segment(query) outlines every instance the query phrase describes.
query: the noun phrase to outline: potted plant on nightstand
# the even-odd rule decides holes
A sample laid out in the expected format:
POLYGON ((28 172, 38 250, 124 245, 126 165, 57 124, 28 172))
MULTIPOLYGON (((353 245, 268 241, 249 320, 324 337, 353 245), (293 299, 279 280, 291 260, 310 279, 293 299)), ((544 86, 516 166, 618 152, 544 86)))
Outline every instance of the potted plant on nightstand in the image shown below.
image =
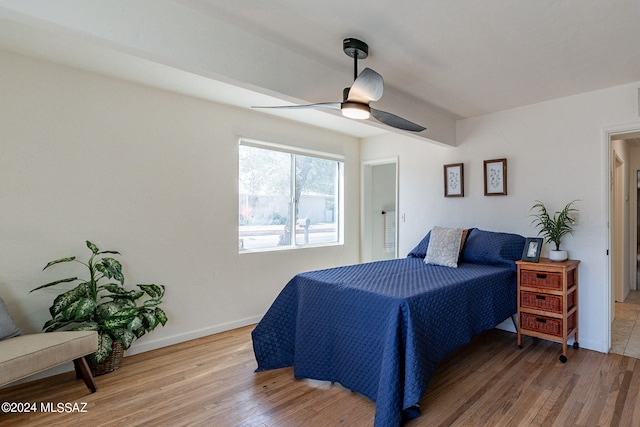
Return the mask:
POLYGON ((577 201, 575 200, 568 203, 563 210, 556 212, 551 216, 542 202, 536 200, 536 204, 534 204, 530 210, 537 209, 537 213, 533 214, 532 224, 539 228, 538 235, 542 235, 546 243, 553 244, 555 249, 549 249, 549 259, 553 261, 563 261, 569 258, 566 250, 561 250, 560 245, 562 238, 567 234, 571 234, 573 230, 572 226, 575 224, 575 220, 570 214, 579 211, 571 206, 577 201))
POLYGON ((137 284, 138 289, 126 290, 124 286, 125 280, 120 262, 108 255, 121 255, 115 251, 102 251, 90 241, 85 241, 92 254, 86 263, 78 260, 74 257, 62 258, 48 263, 43 270, 57 264, 75 261, 87 267, 89 274, 87 279, 72 277, 54 281, 35 288, 31 292, 36 290, 80 280, 80 284, 58 295, 49 309, 52 319, 46 322, 43 328, 46 333, 64 328, 72 330, 94 330, 98 332, 98 350, 89 356, 89 364, 94 375, 99 375, 113 371, 119 367, 123 357, 123 351, 129 348, 134 340, 153 330, 160 324, 165 325, 167 321, 166 313, 159 307, 165 292, 165 285, 147 284, 137 284))

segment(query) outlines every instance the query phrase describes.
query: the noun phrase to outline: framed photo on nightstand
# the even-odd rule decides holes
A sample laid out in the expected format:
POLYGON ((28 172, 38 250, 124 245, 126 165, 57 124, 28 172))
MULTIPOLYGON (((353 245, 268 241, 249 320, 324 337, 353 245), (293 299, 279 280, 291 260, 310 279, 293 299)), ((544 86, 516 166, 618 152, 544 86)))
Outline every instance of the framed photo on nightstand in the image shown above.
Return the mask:
POLYGON ((538 237, 529 237, 531 238, 526 238, 526 240, 522 256, 523 261, 535 262, 539 262, 539 260, 543 243, 543 239, 538 237))

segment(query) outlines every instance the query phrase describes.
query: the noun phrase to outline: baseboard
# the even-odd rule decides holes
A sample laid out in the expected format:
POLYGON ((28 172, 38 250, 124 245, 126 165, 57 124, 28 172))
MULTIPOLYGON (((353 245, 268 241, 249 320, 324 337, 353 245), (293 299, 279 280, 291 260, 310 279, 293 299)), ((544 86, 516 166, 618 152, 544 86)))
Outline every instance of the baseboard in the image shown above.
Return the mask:
POLYGON ((261 320, 262 316, 253 316, 234 321, 216 325, 166 337, 151 340, 135 341, 129 350, 126 351, 125 356, 132 355, 176 344, 211 335, 246 326, 257 323, 261 320))

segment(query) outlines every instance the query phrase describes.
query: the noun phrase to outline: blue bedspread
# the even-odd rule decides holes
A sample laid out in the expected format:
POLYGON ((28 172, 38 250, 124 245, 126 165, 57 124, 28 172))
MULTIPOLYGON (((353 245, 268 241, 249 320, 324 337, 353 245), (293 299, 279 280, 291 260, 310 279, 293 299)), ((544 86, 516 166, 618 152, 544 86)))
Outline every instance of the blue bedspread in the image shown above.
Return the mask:
POLYGON ((484 330, 493 328, 517 311, 516 290, 516 275, 513 268, 480 264, 462 263, 456 268, 428 265, 420 258, 408 258, 342 267, 299 274, 288 283, 252 333, 254 350, 258 366, 257 371, 294 366, 294 377, 332 381, 365 395, 376 403, 375 426, 399 426, 403 419, 403 412, 420 400, 437 365, 448 353, 469 342, 472 337, 484 330))

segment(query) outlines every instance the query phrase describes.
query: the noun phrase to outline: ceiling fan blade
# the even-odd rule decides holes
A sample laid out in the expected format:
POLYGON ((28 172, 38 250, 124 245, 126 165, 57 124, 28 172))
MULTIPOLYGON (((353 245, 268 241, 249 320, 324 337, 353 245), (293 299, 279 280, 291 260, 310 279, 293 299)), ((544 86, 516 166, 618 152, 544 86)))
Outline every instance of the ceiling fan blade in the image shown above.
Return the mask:
POLYGON ((325 103, 320 103, 301 105, 276 106, 253 106, 250 108, 265 109, 267 108, 272 109, 309 109, 318 108, 341 109, 341 102, 323 102, 325 103))
POLYGON ((356 102, 367 104, 373 101, 378 101, 383 95, 384 84, 382 76, 370 68, 365 68, 358 76, 349 90, 347 101, 356 102))
POLYGON ((377 120, 389 126, 404 130, 415 132, 419 132, 425 130, 426 128, 422 126, 405 119, 393 114, 372 108, 371 109, 371 115, 377 120))

